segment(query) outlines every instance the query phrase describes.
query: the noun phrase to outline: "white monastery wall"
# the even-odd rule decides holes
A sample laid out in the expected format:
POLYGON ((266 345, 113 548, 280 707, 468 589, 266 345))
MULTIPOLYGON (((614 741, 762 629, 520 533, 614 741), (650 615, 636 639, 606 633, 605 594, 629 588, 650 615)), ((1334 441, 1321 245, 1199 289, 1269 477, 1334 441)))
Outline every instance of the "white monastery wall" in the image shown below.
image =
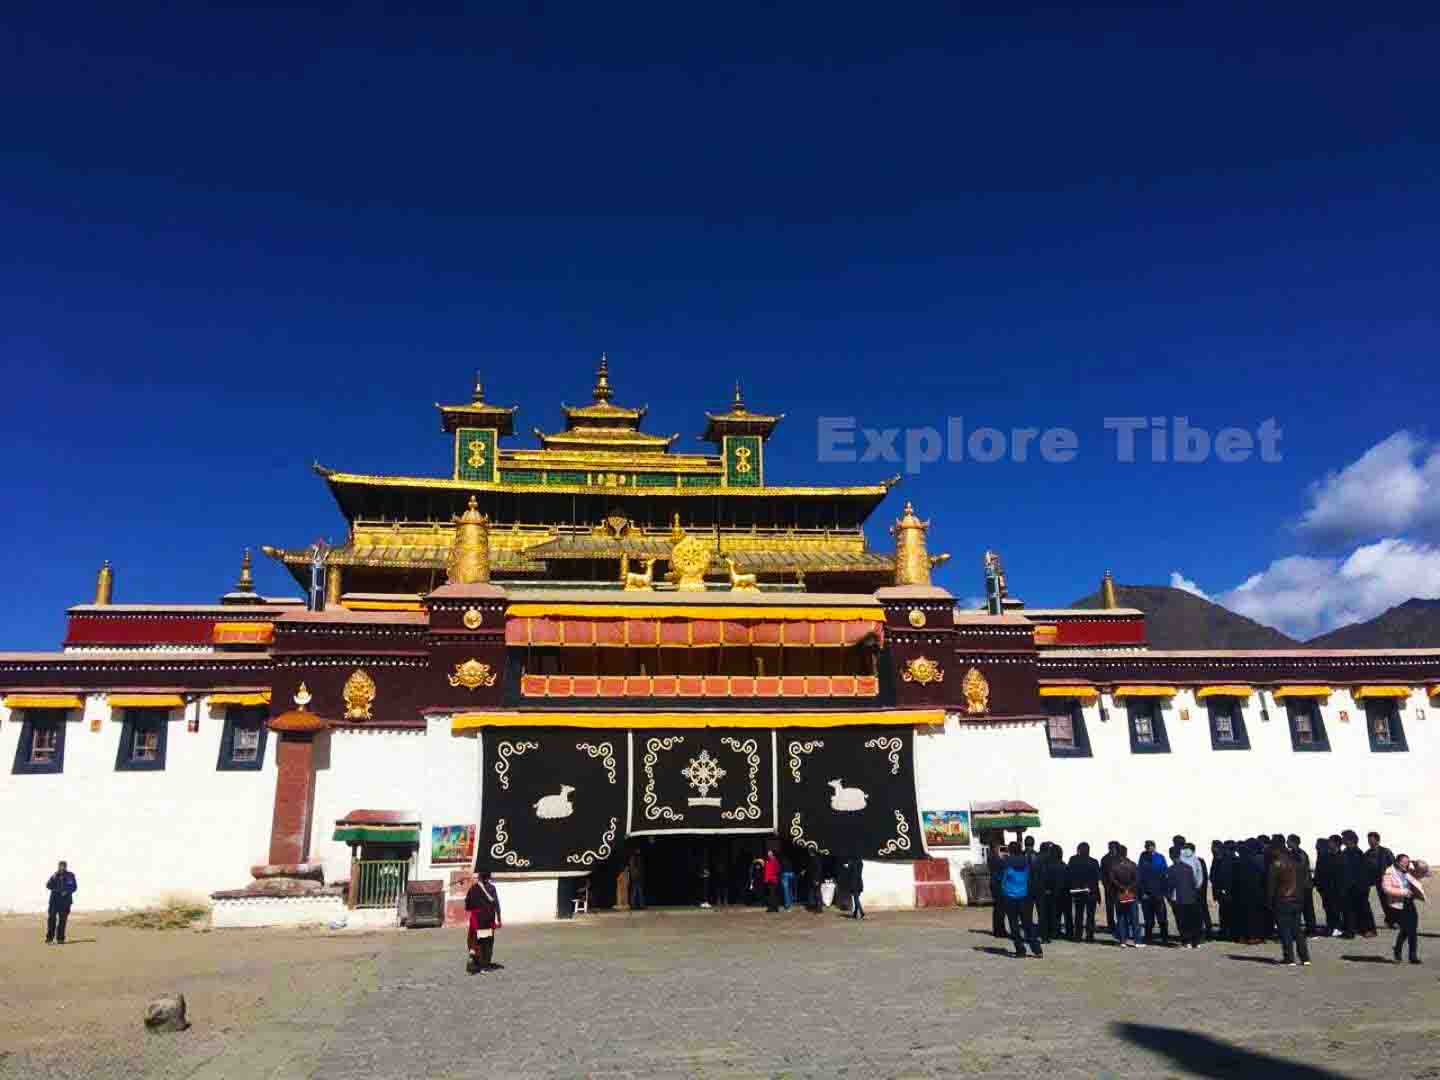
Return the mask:
POLYGON ((1019 799, 1038 807, 1043 826, 1030 832, 1063 845, 1067 856, 1084 840, 1098 859, 1111 838, 1126 844, 1134 857, 1149 838, 1164 852, 1177 832, 1198 843, 1207 857, 1211 839, 1241 839, 1260 833, 1297 832, 1310 850, 1316 837, 1351 828, 1361 835, 1374 828, 1390 849, 1429 859, 1440 857, 1440 791, 1432 781, 1440 765, 1440 713, 1418 688, 1399 704, 1408 752, 1373 752, 1370 747, 1363 704, 1339 689, 1321 704, 1330 751, 1294 751, 1284 702, 1269 701, 1269 721, 1263 719, 1258 693, 1243 708, 1250 750, 1213 750, 1207 708, 1187 690, 1161 700, 1170 753, 1132 753, 1125 704, 1104 696, 1108 720, 1101 722, 1099 701, 1088 702, 1084 710, 1092 757, 1050 757, 1045 724, 968 724, 949 718, 943 735, 917 734, 917 782, 921 809, 966 809, 971 801, 1019 799))
POLYGON ((452 737, 448 717, 429 717, 426 730, 378 731, 351 729, 334 729, 317 744, 316 792, 311 834, 311 860, 323 863, 327 882, 350 876, 350 847, 332 839, 335 821, 356 809, 415 811, 421 823, 420 846, 413 877, 447 880, 451 869, 469 869, 473 866, 430 866, 430 826, 478 824, 478 739, 452 737))
POLYGON ((123 725, 117 709, 113 714, 103 695, 88 695, 84 711, 68 714, 62 773, 17 775, 10 771, 23 725, 19 714, 0 705, 0 820, 5 821, 3 853, 5 872, 0 875, 0 911, 44 912, 49 898, 44 885, 59 860, 65 859, 78 879, 76 911, 156 904, 173 895, 205 899, 213 889, 245 884, 249 865, 265 862, 268 851, 275 785, 275 736, 269 737, 261 770, 217 771, 225 707, 210 708, 207 699, 170 711, 164 770, 116 771, 115 764, 123 725), (186 717, 200 709, 199 731, 187 732, 186 717))

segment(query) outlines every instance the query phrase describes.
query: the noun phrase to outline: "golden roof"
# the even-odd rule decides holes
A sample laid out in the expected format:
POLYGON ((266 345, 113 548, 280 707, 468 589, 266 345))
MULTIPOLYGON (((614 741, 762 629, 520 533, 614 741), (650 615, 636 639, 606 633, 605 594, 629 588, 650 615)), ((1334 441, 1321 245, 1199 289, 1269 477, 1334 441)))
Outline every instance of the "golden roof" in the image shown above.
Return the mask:
POLYGON ((766 414, 751 412, 744 404, 739 380, 734 385, 734 394, 730 411, 718 414, 706 412, 707 428, 700 438, 719 444, 725 435, 755 434, 767 439, 777 423, 784 418, 784 414, 766 414))
POLYGON ((435 404, 441 414, 442 430, 452 432, 459 427, 496 427, 502 435, 513 434, 513 416, 518 410, 518 406, 507 407, 490 404, 484 401, 483 386, 477 371, 472 400, 469 404, 457 405, 435 404))

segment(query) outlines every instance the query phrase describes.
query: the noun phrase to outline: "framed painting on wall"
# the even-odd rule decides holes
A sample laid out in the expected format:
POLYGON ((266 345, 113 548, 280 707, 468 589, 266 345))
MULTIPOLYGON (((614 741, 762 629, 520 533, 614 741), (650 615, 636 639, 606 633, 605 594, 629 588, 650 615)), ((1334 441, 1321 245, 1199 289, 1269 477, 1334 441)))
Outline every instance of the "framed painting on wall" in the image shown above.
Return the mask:
POLYGON ((475 857, 476 825, 434 825, 431 829, 431 850, 430 861, 431 865, 453 865, 473 863, 475 857))
POLYGON ((921 815, 926 844, 930 848, 943 848, 970 847, 972 843, 970 816, 969 810, 924 810, 921 815))

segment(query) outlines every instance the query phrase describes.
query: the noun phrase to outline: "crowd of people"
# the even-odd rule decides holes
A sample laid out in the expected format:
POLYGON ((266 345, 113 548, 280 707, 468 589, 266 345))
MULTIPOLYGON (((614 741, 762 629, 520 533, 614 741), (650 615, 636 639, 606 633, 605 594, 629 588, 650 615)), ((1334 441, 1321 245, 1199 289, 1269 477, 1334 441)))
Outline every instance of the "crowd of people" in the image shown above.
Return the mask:
POLYGON ((1194 949, 1213 939, 1253 945, 1278 937, 1284 965, 1310 965, 1309 936, 1374 938, 1378 931, 1369 893, 1377 892, 1385 925, 1397 931, 1392 954, 1397 964, 1405 951, 1411 964, 1419 964, 1417 903, 1426 898, 1420 881, 1429 874, 1427 865, 1383 846, 1379 833, 1370 832, 1363 851, 1355 831, 1317 838, 1313 860, 1297 835, 1261 835, 1242 841, 1213 841, 1208 862, 1184 836, 1176 834, 1166 857, 1148 840, 1134 861, 1125 845, 1113 840, 1098 861, 1084 842, 1068 860, 1059 845, 1028 836, 1003 848, 992 844, 988 858, 995 936, 1012 940, 1015 956, 1043 956, 1043 945, 1060 938, 1094 943, 1097 911, 1103 899, 1107 928, 1121 947, 1138 948, 1154 944, 1170 945, 1172 915, 1179 947, 1194 949), (1316 915, 1316 895, 1325 919, 1322 929, 1316 915))

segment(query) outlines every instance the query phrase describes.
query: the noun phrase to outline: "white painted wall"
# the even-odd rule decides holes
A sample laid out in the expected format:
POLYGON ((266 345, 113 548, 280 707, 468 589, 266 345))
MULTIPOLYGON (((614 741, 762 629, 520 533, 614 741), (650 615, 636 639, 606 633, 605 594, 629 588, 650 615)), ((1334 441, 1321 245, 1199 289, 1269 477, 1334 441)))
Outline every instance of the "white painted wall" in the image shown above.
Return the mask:
POLYGON ((1316 837, 1351 828, 1361 835, 1379 830, 1387 847, 1424 858, 1440 857, 1440 791, 1432 781, 1440 764, 1440 713, 1418 689, 1403 702, 1402 715, 1409 752, 1371 752, 1363 706, 1339 690, 1321 705, 1330 752, 1294 752, 1284 705, 1268 698, 1270 721, 1263 721, 1258 695, 1251 695, 1244 710, 1251 750, 1212 750, 1207 708, 1187 690, 1164 702, 1164 718, 1172 751, 1168 754, 1131 754, 1125 706, 1106 697, 1107 722, 1101 722, 1098 701, 1085 706, 1092 758, 1050 758, 1044 724, 963 724, 950 717, 942 734, 917 736, 917 783, 922 809, 957 809, 979 800, 1022 799, 1038 807, 1043 824, 1034 834, 1062 845, 1068 857, 1079 841, 1088 841, 1097 859, 1111 838, 1127 844, 1133 857, 1146 839, 1154 839, 1163 852, 1177 832, 1202 845, 1207 858, 1210 840, 1295 831, 1310 850, 1316 837))
POLYGON ((263 770, 219 772, 216 768, 224 722, 224 707, 210 708, 207 700, 171 712, 164 771, 115 771, 115 763, 122 727, 118 709, 113 714, 103 695, 89 695, 84 712, 72 711, 66 734, 63 774, 17 775, 10 771, 22 727, 21 716, 0 705, 0 821, 5 821, 3 853, 6 869, 0 876, 0 911, 43 912, 49 899, 44 884, 61 858, 77 876, 76 911, 156 904, 172 894, 205 899, 212 890, 246 884, 249 865, 266 861, 275 785, 275 736, 268 738, 263 770), (185 715, 199 707, 201 722, 196 733, 186 731, 185 715))
POLYGON ((350 876, 350 848, 332 839, 336 821, 355 809, 415 811, 421 822, 420 846, 413 878, 448 880, 449 871, 460 867, 429 865, 431 825, 478 824, 478 739, 452 737, 448 717, 430 717, 425 731, 333 730, 317 744, 316 795, 312 822, 311 859, 323 864, 327 881, 350 876))

